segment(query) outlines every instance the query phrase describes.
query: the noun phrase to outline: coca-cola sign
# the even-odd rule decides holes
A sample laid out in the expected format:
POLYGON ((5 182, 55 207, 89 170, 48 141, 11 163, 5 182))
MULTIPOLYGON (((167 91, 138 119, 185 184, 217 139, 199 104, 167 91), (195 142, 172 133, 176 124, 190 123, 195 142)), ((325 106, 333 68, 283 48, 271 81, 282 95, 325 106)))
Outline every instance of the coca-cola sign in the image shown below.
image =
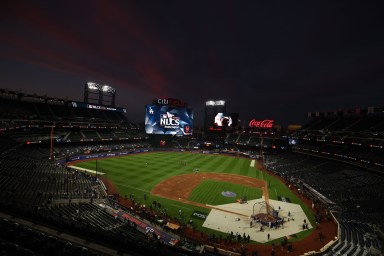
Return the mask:
POLYGON ((249 123, 249 127, 254 128, 273 128, 274 122, 274 120, 258 120, 252 119, 249 123))

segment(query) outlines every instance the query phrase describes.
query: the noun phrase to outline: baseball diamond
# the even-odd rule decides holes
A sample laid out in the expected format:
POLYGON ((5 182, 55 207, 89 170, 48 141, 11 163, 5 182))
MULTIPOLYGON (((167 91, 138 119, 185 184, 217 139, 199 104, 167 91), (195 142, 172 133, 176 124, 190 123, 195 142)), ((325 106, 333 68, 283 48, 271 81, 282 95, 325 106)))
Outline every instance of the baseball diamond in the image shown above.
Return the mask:
MULTIPOLYGON (((259 164, 251 166, 252 159, 222 155, 170 152, 154 152, 130 155, 122 157, 102 159, 98 160, 98 170, 105 173, 104 177, 108 177, 116 187, 120 195, 127 195, 134 197, 135 201, 147 205, 153 201, 160 202, 171 216, 179 216, 186 220, 191 217, 196 210, 207 215, 207 219, 193 219, 197 229, 209 234, 224 235, 228 228, 237 229, 224 219, 214 228, 209 223, 213 219, 220 219, 224 213, 224 218, 240 219, 236 224, 249 225, 248 220, 255 210, 251 208, 255 201, 264 202, 274 200, 273 206, 278 207, 275 202, 279 202, 286 217, 289 211, 295 214, 298 219, 307 219, 310 224, 307 230, 297 229, 289 231, 287 223, 285 232, 271 230, 271 240, 267 241, 259 235, 252 235, 250 239, 262 243, 269 243, 274 239, 283 236, 298 233, 295 237, 291 236, 291 241, 300 241, 313 232, 314 217, 309 207, 305 204, 288 188, 277 178, 261 170, 259 164), (207 185, 203 191, 199 191, 197 197, 190 198, 195 190, 202 186, 205 182, 222 183, 225 188, 213 193, 214 185, 207 185), (232 187, 241 187, 241 191, 233 191, 237 194, 237 198, 227 198, 227 202, 216 202, 222 198, 221 191, 232 190, 232 187), (291 199, 292 203, 301 205, 299 210, 287 210, 289 204, 283 206, 282 202, 277 200, 283 196, 291 199), (247 189, 259 189, 260 193, 254 192, 248 196, 248 204, 241 204, 240 200, 247 189), (213 201, 205 201, 204 196, 214 197, 213 201), (180 160, 188 164, 179 165, 180 160), (199 168, 200 172, 193 172, 195 168, 199 168), (144 193, 148 194, 145 201, 143 197, 144 193)), ((79 162, 75 165, 84 168, 94 169, 96 165, 94 161, 79 162)), ((254 228, 246 231, 251 234, 256 232, 260 225, 255 222, 254 228)), ((300 223, 296 223, 296 227, 300 227, 300 223)), ((258 214, 261 209, 256 209, 258 214)))

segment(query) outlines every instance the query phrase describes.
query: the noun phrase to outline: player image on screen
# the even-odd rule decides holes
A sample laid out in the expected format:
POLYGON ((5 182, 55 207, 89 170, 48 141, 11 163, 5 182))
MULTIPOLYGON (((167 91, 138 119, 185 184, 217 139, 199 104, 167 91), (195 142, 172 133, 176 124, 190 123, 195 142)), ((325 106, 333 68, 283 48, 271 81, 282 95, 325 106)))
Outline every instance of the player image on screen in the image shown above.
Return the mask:
POLYGON ((183 135, 192 135, 193 118, 193 114, 191 109, 167 106, 151 105, 146 105, 145 129, 147 134, 160 134, 183 135))
POLYGON ((214 125, 219 127, 226 126, 232 126, 232 117, 230 115, 226 116, 222 113, 217 113, 216 117, 215 115, 214 125))

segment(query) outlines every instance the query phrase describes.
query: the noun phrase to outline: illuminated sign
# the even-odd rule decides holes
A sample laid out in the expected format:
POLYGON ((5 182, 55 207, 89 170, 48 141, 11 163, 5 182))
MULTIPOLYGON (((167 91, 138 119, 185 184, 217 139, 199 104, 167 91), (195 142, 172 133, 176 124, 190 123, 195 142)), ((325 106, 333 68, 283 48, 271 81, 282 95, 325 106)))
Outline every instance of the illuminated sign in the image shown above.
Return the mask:
POLYGON ((76 102, 72 101, 74 102, 70 102, 70 106, 74 107, 75 108, 84 108, 100 110, 105 110, 117 112, 121 112, 126 113, 126 109, 124 108, 118 107, 100 106, 102 105, 89 104, 82 102, 76 102))
POLYGON ((168 112, 166 114, 162 114, 160 120, 160 126, 164 126, 164 128, 170 128, 175 129, 179 128, 179 117, 175 116, 175 115, 168 112))
POLYGON ((179 107, 184 108, 188 105, 186 103, 180 100, 171 98, 158 98, 153 100, 153 104, 161 106, 166 106, 164 105, 175 107, 179 107))
POLYGON ((193 125, 193 113, 191 109, 172 107, 167 105, 163 106, 155 105, 147 105, 146 108, 145 126, 145 130, 147 134, 160 134, 183 135, 192 135, 193 125))
POLYGON ((249 127, 254 128, 273 128, 274 122, 274 120, 258 120, 260 121, 253 119, 249 122, 249 127))
POLYGON ((169 103, 168 99, 164 98, 160 98, 158 99, 154 99, 154 103, 157 105, 168 105, 169 103))
POLYGON ((206 106, 223 106, 225 105, 225 101, 224 100, 220 100, 216 101, 210 100, 211 101, 206 101, 206 106))

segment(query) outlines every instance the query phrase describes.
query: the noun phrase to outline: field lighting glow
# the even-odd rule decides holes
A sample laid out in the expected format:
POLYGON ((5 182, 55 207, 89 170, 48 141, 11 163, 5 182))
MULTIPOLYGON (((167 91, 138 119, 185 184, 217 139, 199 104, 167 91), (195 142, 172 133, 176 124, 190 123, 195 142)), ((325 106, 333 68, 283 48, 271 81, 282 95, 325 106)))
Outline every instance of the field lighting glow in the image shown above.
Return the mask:
POLYGON ((101 91, 103 92, 107 92, 114 93, 116 90, 112 87, 108 85, 100 85, 96 83, 92 82, 87 82, 87 85, 88 89, 101 91))
POLYGON ((102 91, 111 93, 115 93, 116 90, 112 87, 108 85, 104 85, 103 87, 102 85, 102 91))
POLYGON ((220 101, 216 101, 215 104, 217 106, 224 106, 225 105, 225 101, 223 100, 218 100, 220 101))
POLYGON ((223 106, 225 105, 225 101, 223 100, 214 101, 210 100, 211 101, 206 101, 206 106, 223 106))
POLYGON ((87 82, 87 85, 89 89, 95 90, 99 90, 99 88, 97 84, 93 82, 87 82))
POLYGON ((103 85, 102 87, 102 91, 107 92, 111 89, 111 87, 107 85, 103 85))

